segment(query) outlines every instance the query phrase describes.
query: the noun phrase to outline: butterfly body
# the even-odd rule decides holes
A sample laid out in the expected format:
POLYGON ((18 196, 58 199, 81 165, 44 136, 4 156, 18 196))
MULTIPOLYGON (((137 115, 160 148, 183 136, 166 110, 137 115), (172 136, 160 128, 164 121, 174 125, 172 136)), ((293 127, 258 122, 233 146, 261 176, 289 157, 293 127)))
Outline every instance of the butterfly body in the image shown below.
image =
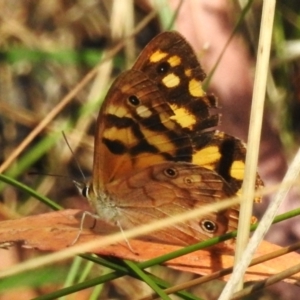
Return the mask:
MULTIPOLYGON (((244 168, 245 147, 238 139, 211 129, 218 124, 218 114, 210 114, 210 109, 217 107, 216 98, 205 94, 201 85, 205 75, 191 47, 181 35, 176 32, 165 32, 153 39, 144 49, 132 69, 121 74, 115 81, 108 92, 98 116, 95 138, 94 163, 92 180, 87 190, 87 197, 101 219, 124 230, 167 217, 171 217, 192 209, 220 201, 236 194, 241 186, 244 168)), ((173 244, 187 245, 237 229, 238 211, 236 206, 220 212, 216 212, 148 234, 145 238, 173 244)), ((259 176, 256 185, 260 185, 259 176)))

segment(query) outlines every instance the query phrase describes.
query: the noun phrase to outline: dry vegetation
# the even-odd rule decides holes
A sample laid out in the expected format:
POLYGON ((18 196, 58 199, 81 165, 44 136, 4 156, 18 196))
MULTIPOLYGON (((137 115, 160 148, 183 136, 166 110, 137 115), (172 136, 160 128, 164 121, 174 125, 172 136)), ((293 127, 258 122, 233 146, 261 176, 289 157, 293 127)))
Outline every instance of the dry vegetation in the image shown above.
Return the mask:
MULTIPOLYGON (((86 177, 91 173, 93 150, 93 134, 95 130, 95 121, 101 101, 114 77, 122 70, 129 67, 141 48, 155 35, 164 28, 161 24, 172 19, 172 9, 166 11, 162 7, 157 15, 153 14, 152 7, 147 1, 115 1, 93 0, 84 1, 46 0, 32 1, 0 0, 0 155, 0 172, 14 178, 53 200, 63 207, 88 209, 86 201, 79 197, 72 180, 82 178, 77 165, 61 134, 63 130, 86 177), (132 33, 138 24, 141 28, 134 40, 124 38, 132 33), (67 177, 44 176, 40 174, 55 174, 67 177), (34 170, 39 175, 27 175, 34 170), (106 61, 99 65, 104 56, 106 61)), ((284 38, 299 39, 299 21, 290 3, 279 7, 274 38, 274 52, 278 54, 271 64, 277 71, 275 79, 279 86, 269 89, 270 99, 263 135, 261 162, 262 177, 268 183, 279 182, 286 169, 286 155, 292 158, 299 136, 299 63, 296 58, 289 55, 287 44, 284 38), (278 44, 284 45, 279 50, 278 44)), ((240 116, 250 107, 252 81, 252 73, 229 84, 228 73, 231 67, 229 58, 225 73, 220 72, 212 82, 211 88, 219 97, 223 107, 223 129, 245 139, 247 134, 247 117, 240 116)), ((2 220, 43 213, 52 210, 23 191, 0 182, 0 215, 2 220)), ((148 295, 150 288, 136 280, 128 277, 112 281, 109 285, 93 290, 86 290, 69 299, 92 299, 91 295, 102 295, 97 299, 134 299, 133 295, 148 295)), ((57 278, 57 271, 50 267, 43 273, 32 274, 32 281, 22 287, 22 298, 20 292, 0 295, 0 299, 28 299, 47 294, 63 287, 65 278, 57 278)), ((247 41, 249 35, 244 26, 240 30, 234 49, 244 49, 233 54, 234 58, 252 68, 254 59, 249 55, 256 45, 247 41), (242 53, 242 57, 234 57, 242 53)), ((285 245, 299 239, 299 225, 294 221, 285 226, 273 230, 272 240, 285 245)), ((16 248, 12 251, 0 250, 2 265, 12 265, 40 254, 16 248)), ((239 15, 239 11, 220 3, 220 16, 230 32, 239 15)), ((174 282, 191 278, 190 274, 169 273, 166 277, 174 282)), ((90 278, 106 273, 108 269, 96 266, 91 270, 90 278)), ((69 270, 69 262, 56 266, 66 276, 69 270)), ((294 193, 285 208, 289 209, 293 207, 298 194, 294 193)), ((251 12, 260 11, 259 5, 254 3, 251 12)), ((184 29, 182 15, 176 26, 184 29)), ((214 62, 204 62, 205 68, 211 69, 214 62)), ((83 266, 73 277, 81 278, 83 266)), ((205 296, 214 299, 210 288, 205 296)), ((170 1, 172 7, 176 7, 177 1, 170 1)), ((256 26, 260 21, 254 19, 256 26)), ((217 56, 208 56, 211 60, 217 56)))

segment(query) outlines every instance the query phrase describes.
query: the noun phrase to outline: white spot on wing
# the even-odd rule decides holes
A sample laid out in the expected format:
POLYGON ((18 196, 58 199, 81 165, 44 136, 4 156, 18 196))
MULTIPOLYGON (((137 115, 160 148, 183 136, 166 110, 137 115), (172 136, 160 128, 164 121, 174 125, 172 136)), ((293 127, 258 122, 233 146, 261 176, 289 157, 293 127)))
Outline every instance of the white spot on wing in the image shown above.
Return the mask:
POLYGON ((151 116, 152 114, 152 113, 146 106, 140 105, 142 106, 137 107, 136 112, 141 118, 147 118, 151 116))

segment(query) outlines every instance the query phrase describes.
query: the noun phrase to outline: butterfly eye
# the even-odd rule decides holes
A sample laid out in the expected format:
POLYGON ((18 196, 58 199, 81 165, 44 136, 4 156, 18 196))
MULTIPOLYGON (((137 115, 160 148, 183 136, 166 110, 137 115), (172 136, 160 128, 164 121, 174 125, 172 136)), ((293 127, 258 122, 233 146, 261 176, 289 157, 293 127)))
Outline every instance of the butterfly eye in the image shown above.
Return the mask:
POLYGON ((134 95, 132 95, 128 97, 128 103, 131 105, 136 107, 137 106, 140 104, 140 100, 134 95))
POLYGON ((201 228, 205 231, 209 233, 213 233, 217 231, 217 224, 214 222, 210 220, 206 219, 204 221, 203 219, 200 223, 201 228))
POLYGON ((82 197, 83 195, 86 199, 88 196, 88 194, 89 188, 90 187, 86 186, 81 190, 82 197))
POLYGON ((164 74, 168 72, 170 68, 170 64, 168 62, 164 62, 158 65, 156 71, 157 69, 157 73, 161 73, 164 74))
POLYGON ((177 170, 173 168, 168 168, 164 170, 164 174, 168 177, 169 177, 173 178, 177 176, 178 174, 177 170))

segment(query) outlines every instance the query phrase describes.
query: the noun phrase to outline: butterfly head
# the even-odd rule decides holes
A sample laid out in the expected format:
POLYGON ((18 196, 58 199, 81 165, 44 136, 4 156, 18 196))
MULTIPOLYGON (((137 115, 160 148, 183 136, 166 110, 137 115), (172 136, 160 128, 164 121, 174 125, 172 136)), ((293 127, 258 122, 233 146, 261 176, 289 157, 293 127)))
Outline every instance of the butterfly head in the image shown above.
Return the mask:
POLYGON ((82 182, 73 180, 73 182, 81 195, 86 198, 88 198, 88 196, 90 188, 90 183, 88 182, 82 182))

